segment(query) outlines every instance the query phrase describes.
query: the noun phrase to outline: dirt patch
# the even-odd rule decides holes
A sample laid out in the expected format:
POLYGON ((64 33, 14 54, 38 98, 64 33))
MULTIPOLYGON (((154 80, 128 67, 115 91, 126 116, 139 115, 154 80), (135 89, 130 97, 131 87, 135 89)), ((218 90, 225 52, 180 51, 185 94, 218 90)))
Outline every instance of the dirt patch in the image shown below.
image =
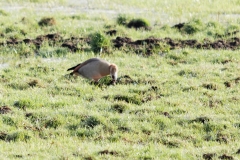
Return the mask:
POLYGON ((195 119, 190 122, 203 123, 204 124, 210 121, 211 120, 207 117, 199 117, 195 119))
POLYGON ((228 139, 227 135, 226 135, 219 133, 217 135, 216 141, 220 143, 228 143, 228 139))
POLYGON ((117 30, 110 30, 106 32, 107 35, 114 36, 117 34, 117 30))
POLYGON ((25 116, 26 118, 34 116, 33 113, 26 113, 25 116))
POLYGON ((37 50, 40 49, 40 48, 44 41, 49 41, 47 42, 54 46, 64 47, 69 49, 73 52, 74 52, 85 49, 86 48, 80 48, 79 45, 82 44, 89 43, 89 38, 85 38, 73 37, 65 39, 59 34, 57 33, 51 33, 53 34, 40 35, 35 38, 36 39, 31 39, 27 38, 22 40, 19 40, 15 38, 12 38, 8 39, 4 42, 0 43, 0 46, 6 46, 4 45, 11 46, 21 44, 23 43, 28 44, 33 44, 36 48, 37 50))
POLYGON ((35 79, 28 82, 28 84, 29 86, 34 87, 38 85, 39 81, 35 79))
POLYGON ((172 117, 169 112, 163 112, 162 114, 166 117, 171 118, 172 118, 172 117))
POLYGON ((223 105, 223 102, 221 100, 217 100, 211 99, 213 100, 209 100, 209 106, 210 108, 219 107, 223 105))
POLYGON ((3 106, 1 107, 0 108, 0 114, 4 114, 11 113, 13 111, 7 106, 3 106))
POLYGON ((130 132, 131 130, 131 128, 124 126, 120 126, 119 128, 118 126, 118 130, 125 132, 130 132))
POLYGON ((99 154, 105 154, 114 155, 118 155, 118 152, 114 151, 105 150, 101 151, 100 150, 99 154))
POLYGON ((229 88, 230 87, 232 87, 238 84, 240 80, 240 77, 238 77, 229 81, 224 82, 224 85, 229 88))
POLYGON ((23 155, 14 155, 14 157, 19 158, 23 158, 23 155))
POLYGON ((130 84, 135 84, 138 82, 134 80, 128 75, 124 75, 124 76, 119 77, 117 81, 118 84, 125 84, 123 85, 130 84))
POLYGON ((231 156, 224 154, 218 157, 220 159, 228 160, 232 160, 235 159, 231 156))
POLYGON ((205 83, 207 84, 203 84, 202 87, 207 89, 210 90, 217 90, 218 88, 219 87, 215 84, 211 83, 205 83))
POLYGON ((184 27, 185 23, 180 23, 175 25, 171 28, 178 28, 176 29, 180 30, 184 27))
POLYGON ((212 160, 216 155, 216 153, 205 153, 207 154, 203 154, 203 159, 208 160, 212 160))
POLYGON ((61 47, 65 47, 69 49, 73 52, 75 52, 80 50, 84 50, 87 48, 81 48, 80 49, 79 44, 82 45, 91 43, 90 42, 90 38, 84 38, 76 37, 73 37, 63 40, 63 44, 62 42, 61 47))
POLYGON ((181 48, 185 48, 206 49, 213 49, 220 50, 218 49, 234 50, 238 49, 240 45, 240 38, 236 37, 231 38, 222 40, 223 39, 219 39, 212 42, 205 38, 203 42, 199 42, 198 40, 193 39, 185 40, 181 40, 169 38, 157 38, 151 37, 146 39, 133 41, 132 42, 131 38, 125 37, 117 37, 116 39, 112 40, 114 47, 118 48, 118 49, 126 46, 126 47, 135 49, 135 52, 139 52, 139 50, 144 50, 145 54, 149 55, 153 54, 156 50, 156 47, 159 51, 163 50, 168 49, 172 50, 181 48), (163 46, 161 45, 165 45, 165 47, 163 46))
POLYGON ((8 133, 0 132, 0 140, 6 140, 7 134, 8 133))
POLYGON ((236 154, 240 154, 240 149, 238 149, 238 152, 237 150, 236 154))
MULTIPOLYGON (((151 37, 144 39, 140 39, 135 41, 128 37, 121 37, 119 36, 111 40, 115 49, 119 49, 127 51, 132 51, 138 54, 141 53, 141 54, 150 55, 155 53, 159 53, 164 52, 168 50, 172 50, 182 48, 208 49, 214 49, 218 50, 221 49, 230 50, 234 50, 239 49, 240 45, 240 37, 232 37, 240 31, 235 31, 227 34, 223 36, 219 36, 215 41, 211 41, 207 39, 205 39, 201 42, 195 39, 182 40, 169 38, 170 37, 160 38, 151 37), (232 35, 230 37, 226 35, 232 35)), ((50 33, 52 34, 40 35, 33 39, 28 38, 21 40, 14 38, 10 38, 5 41, 0 43, 0 46, 8 46, 20 44, 22 43, 35 45, 38 50, 44 41, 48 41, 51 45, 55 46, 64 47, 70 49, 73 53, 82 50, 86 50, 90 48, 82 47, 90 43, 90 37, 83 38, 81 37, 76 37, 64 38, 58 33, 50 33)), ((115 36, 117 34, 117 30, 113 29, 106 32, 104 33, 111 36, 115 36)), ((173 27, 180 29, 185 25, 183 24, 178 24, 173 27)))
POLYGON ((84 160, 95 160, 95 158, 89 157, 84 157, 84 160))

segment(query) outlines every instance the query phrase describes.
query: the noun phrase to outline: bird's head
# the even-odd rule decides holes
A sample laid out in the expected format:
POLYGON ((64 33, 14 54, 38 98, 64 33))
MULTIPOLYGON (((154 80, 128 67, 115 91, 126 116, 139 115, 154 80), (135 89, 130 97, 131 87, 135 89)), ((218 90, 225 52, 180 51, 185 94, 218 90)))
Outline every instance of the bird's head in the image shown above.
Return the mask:
POLYGON ((110 67, 110 75, 113 81, 117 81, 117 78, 118 74, 117 76, 118 71, 118 67, 114 64, 111 64, 110 67))

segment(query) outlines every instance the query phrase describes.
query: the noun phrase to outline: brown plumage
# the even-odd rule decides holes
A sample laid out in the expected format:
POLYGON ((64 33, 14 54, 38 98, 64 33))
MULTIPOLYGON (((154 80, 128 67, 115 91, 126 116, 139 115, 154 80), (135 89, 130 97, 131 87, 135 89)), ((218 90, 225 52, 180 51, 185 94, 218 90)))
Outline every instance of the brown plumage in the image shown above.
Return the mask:
POLYGON ((100 81, 98 80, 105 76, 110 75, 114 83, 117 79, 117 77, 118 67, 114 64, 112 64, 102 59, 98 58, 91 58, 75 66, 68 69, 67 71, 72 70, 74 70, 70 73, 71 75, 75 74, 79 75, 85 78, 93 80, 96 82, 100 81))

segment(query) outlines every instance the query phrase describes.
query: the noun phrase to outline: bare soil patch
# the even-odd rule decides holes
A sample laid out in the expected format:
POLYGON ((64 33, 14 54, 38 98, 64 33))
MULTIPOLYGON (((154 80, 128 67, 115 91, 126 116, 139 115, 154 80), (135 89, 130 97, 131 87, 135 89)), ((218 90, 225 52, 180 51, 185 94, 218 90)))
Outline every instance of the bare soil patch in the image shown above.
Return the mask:
POLYGON ((11 113, 13 111, 7 106, 3 106, 1 107, 0 108, 0 114, 4 114, 11 113))
POLYGON ((207 154, 203 154, 203 159, 208 160, 212 160, 216 155, 216 153, 205 153, 207 154))
POLYGON ((0 132, 0 140, 6 140, 7 134, 8 133, 0 132))
MULTIPOLYGON (((130 50, 136 53, 143 53, 146 55, 150 55, 159 51, 155 49, 158 48, 161 52, 161 47, 165 46, 167 49, 171 50, 183 48, 207 49, 214 49, 218 50, 222 49, 227 50, 235 50, 240 48, 240 37, 233 36, 240 31, 236 31, 232 33, 228 33, 225 35, 218 35, 215 41, 211 41, 207 39, 207 38, 200 42, 199 40, 195 39, 182 40, 180 39, 175 39, 168 37, 162 38, 150 37, 145 39, 133 40, 129 37, 122 37, 118 36, 111 40, 113 44, 114 49, 130 50)), ((50 33, 52 34, 40 35, 33 39, 26 38, 22 40, 10 38, 5 41, 0 43, 0 46, 8 46, 20 44, 22 43, 35 45, 38 50, 40 48, 44 41, 48 41, 51 45, 68 48, 73 52, 87 49, 83 47, 90 43, 90 38, 88 37, 82 38, 84 37, 75 37, 65 38, 58 33, 50 33)), ((115 36, 118 31, 114 29, 104 32, 111 36, 115 36)), ((180 29, 185 24, 178 24, 172 27, 180 29)))
POLYGON ((115 151, 103 150, 104 151, 100 151, 99 154, 107 154, 114 155, 118 155, 118 152, 115 151))
POLYGON ((220 159, 228 160, 232 160, 235 159, 231 156, 224 154, 218 157, 220 159))

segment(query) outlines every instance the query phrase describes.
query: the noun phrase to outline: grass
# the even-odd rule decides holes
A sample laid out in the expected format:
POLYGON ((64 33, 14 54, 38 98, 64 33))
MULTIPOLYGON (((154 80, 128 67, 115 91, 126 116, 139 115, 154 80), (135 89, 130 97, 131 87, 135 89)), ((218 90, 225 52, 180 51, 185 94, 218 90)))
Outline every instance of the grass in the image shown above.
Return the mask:
MULTIPOLYGON (((174 159, 199 158, 205 153, 212 152, 220 156, 223 153, 237 157, 234 153, 239 148, 238 143, 239 136, 238 131, 238 102, 238 84, 229 88, 225 87, 223 83, 237 77, 236 68, 240 59, 236 51, 206 51, 187 50, 190 54, 184 57, 188 64, 178 64, 174 66, 168 64, 169 57, 151 57, 147 58, 119 53, 104 57, 119 65, 121 77, 126 73, 139 83, 133 84, 119 84, 112 86, 100 88, 91 84, 83 78, 69 79, 63 71, 70 66, 92 56, 85 53, 75 55, 69 54, 65 57, 52 62, 46 61, 42 58, 31 57, 21 60, 17 58, 9 60, 10 68, 1 70, 1 105, 9 105, 14 112, 1 117, 1 131, 8 135, 6 140, 0 142, 4 150, 3 155, 8 158, 18 155, 28 158, 34 157, 67 158, 87 157, 98 158, 148 158, 170 158, 174 159), (215 59, 227 59, 233 55, 235 61, 224 65, 215 59), (98 153, 105 150, 109 151, 103 155, 98 153), (139 68, 144 68, 145 72, 138 72, 139 68), (209 84, 214 84, 214 87, 205 87, 209 84), (13 144, 4 142, 14 140, 13 144), (15 65, 21 63, 21 68, 15 65), (51 149, 44 149, 44 145, 51 149), (11 148, 15 151, 7 152, 11 148), (62 149, 66 152, 61 155, 62 149), (152 86, 157 86, 154 91, 152 86), (19 149, 20 144, 24 149, 19 149), (137 61, 130 63, 133 59, 137 61), (148 101, 143 100, 150 97, 148 101), (25 151, 25 147, 30 148, 25 151), (47 68, 43 70, 38 68, 47 68)), ((179 54, 172 50, 169 54, 179 54)))
MULTIPOLYGON (((34 39, 40 35, 52 33, 59 33, 66 39, 72 37, 88 37, 95 33, 107 39, 107 45, 98 39, 95 40, 96 44, 97 51, 92 48, 91 43, 79 43, 78 46, 84 49, 74 52, 59 46, 62 40, 55 43, 49 40, 44 41, 40 48, 33 45, 24 44, 0 46, 0 107, 7 106, 11 112, 1 112, 0 119, 0 154, 3 159, 151 159, 201 159, 225 157, 239 159, 240 140, 239 131, 240 127, 239 116, 240 111, 239 106, 239 63, 240 59, 239 50, 214 50, 192 49, 187 48, 171 50, 166 46, 159 46, 151 56, 136 54, 132 51, 118 50, 110 45, 110 40, 118 36, 122 37, 126 36, 136 40, 151 37, 167 37, 183 39, 198 39, 202 40, 207 37, 211 40, 217 40, 217 34, 224 35, 229 32, 239 30, 237 19, 228 24, 220 21, 207 20, 200 16, 195 18, 189 18, 185 27, 180 30, 168 26, 167 22, 163 25, 150 25, 151 30, 137 29, 132 29, 119 25, 127 17, 135 17, 129 14, 119 17, 108 17, 101 15, 91 15, 81 13, 72 15, 49 13, 33 16, 34 8, 30 11, 20 10, 18 15, 1 7, 0 22, 0 43, 5 43, 10 39, 15 39, 21 40, 27 38, 34 39), (94 85, 88 80, 79 77, 75 78, 68 75, 67 69, 91 57, 100 57, 119 65, 119 79, 116 85, 107 85, 109 77, 100 80, 100 85, 94 85), (57 24, 42 27, 37 24, 43 17, 53 17, 57 24), (109 29, 116 29, 118 34, 111 37, 104 34, 109 29), (110 52, 103 52, 99 54, 98 49, 107 46, 110 52)), ((176 23, 179 19, 176 15, 181 11, 177 7, 189 2, 185 12, 190 13, 194 9, 199 13, 219 13, 221 6, 232 6, 223 8, 223 12, 237 14, 237 1, 230 3, 214 1, 215 7, 209 7, 206 2, 194 8, 192 3, 188 1, 178 1, 178 5, 173 2, 158 1, 141 3, 132 0, 122 2, 118 5, 128 10, 130 4, 142 9, 149 8, 161 4, 164 12, 166 6, 173 6, 172 10, 168 12, 176 23)), ((113 1, 106 1, 110 8, 117 2, 113 1)), ((66 2, 54 1, 54 4, 62 3, 67 6, 66 2)), ((106 6, 99 1, 98 3, 104 10, 106 6)), ((143 18, 152 22, 151 18, 143 18)), ((19 1, 18 5, 26 4, 19 1)), ((135 18, 144 17, 140 15, 135 18)))

